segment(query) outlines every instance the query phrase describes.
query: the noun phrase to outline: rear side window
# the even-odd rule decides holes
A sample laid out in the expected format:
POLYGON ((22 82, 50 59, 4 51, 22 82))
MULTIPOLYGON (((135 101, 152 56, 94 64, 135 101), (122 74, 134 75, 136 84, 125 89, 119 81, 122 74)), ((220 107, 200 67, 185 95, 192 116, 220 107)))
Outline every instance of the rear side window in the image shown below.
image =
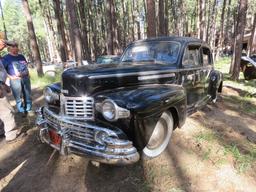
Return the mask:
POLYGON ((183 67, 187 68, 188 67, 195 67, 200 65, 200 46, 194 45, 189 45, 186 49, 184 53, 182 63, 183 67))
POLYGON ((212 65, 213 61, 212 63, 212 55, 210 49, 205 47, 202 47, 202 53, 203 65, 212 65))

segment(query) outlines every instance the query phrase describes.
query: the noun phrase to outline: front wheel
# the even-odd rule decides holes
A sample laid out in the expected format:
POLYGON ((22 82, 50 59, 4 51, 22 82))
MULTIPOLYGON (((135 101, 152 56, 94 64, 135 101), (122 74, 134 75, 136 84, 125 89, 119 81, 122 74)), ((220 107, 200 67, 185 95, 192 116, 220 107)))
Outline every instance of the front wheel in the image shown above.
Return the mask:
POLYGON ((158 120, 151 136, 146 147, 143 150, 143 155, 145 155, 147 157, 152 158, 156 157, 162 153, 166 148, 168 144, 173 131, 174 123, 173 117, 171 112, 167 111, 164 111, 161 116, 158 120))

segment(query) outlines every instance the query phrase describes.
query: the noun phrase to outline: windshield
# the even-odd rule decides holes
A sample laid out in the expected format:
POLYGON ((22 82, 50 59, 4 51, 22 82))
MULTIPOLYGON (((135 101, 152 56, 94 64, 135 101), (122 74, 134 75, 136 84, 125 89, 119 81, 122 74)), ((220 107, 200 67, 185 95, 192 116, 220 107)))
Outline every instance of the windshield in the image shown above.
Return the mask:
POLYGON ((161 42, 157 41, 159 42, 146 42, 133 45, 127 48, 123 55, 121 62, 151 62, 163 64, 175 64, 177 60, 179 53, 180 48, 180 44, 176 42, 161 42))
POLYGON ((114 57, 98 57, 96 61, 97 64, 109 64, 114 62, 114 63, 119 61, 119 58, 121 57, 116 56, 114 57))

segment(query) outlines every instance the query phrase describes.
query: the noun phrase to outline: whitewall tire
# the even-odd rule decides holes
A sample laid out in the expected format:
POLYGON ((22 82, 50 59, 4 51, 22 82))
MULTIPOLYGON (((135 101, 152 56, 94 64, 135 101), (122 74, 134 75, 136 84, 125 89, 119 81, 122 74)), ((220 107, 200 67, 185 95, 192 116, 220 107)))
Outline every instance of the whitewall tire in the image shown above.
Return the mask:
POLYGON ((147 145, 143 150, 143 155, 147 157, 152 158, 156 157, 162 153, 166 148, 168 144, 172 134, 174 126, 174 122, 173 117, 171 112, 167 111, 164 111, 158 120, 150 138, 147 145))

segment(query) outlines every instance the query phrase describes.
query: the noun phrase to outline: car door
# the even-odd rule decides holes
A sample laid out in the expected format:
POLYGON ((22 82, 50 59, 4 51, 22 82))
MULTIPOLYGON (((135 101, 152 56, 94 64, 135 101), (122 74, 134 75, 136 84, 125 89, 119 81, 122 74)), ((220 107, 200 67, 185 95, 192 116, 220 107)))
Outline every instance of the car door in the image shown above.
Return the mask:
POLYGON ((197 104, 202 98, 202 96, 204 91, 204 87, 202 83, 201 73, 200 71, 202 66, 201 55, 200 50, 201 44, 189 44, 185 49, 183 56, 182 63, 182 73, 181 71, 182 84, 186 91, 187 97, 187 101, 188 109, 193 107, 197 105, 197 104))
POLYGON ((203 67, 201 69, 201 74, 202 82, 204 86, 204 97, 207 97, 208 95, 208 90, 210 78, 210 74, 213 69, 213 61, 212 54, 210 48, 206 46, 202 46, 201 49, 201 53, 202 57, 203 67))

